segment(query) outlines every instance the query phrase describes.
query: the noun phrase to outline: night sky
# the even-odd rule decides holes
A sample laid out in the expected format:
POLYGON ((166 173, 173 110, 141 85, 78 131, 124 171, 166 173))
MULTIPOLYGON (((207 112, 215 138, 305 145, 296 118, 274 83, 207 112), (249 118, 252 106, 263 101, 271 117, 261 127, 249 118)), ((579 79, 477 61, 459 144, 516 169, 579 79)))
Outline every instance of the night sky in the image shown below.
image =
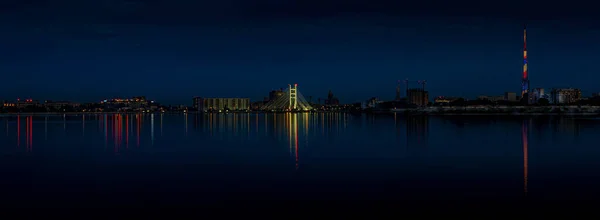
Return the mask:
POLYGON ((539 4, 510 1, 482 2, 435 1, 337 0, 217 0, 213 1, 149 0, 98 0, 94 1, 60 0, 1 0, 0 5, 0 71, 1 75, 0 99, 11 100, 27 97, 42 100, 70 100, 82 102, 98 101, 105 98, 143 95, 166 104, 190 104, 193 96, 218 97, 248 97, 253 100, 262 99, 271 90, 297 83, 304 97, 325 98, 329 89, 344 102, 361 101, 373 96, 393 100, 397 79, 427 79, 429 94, 455 96, 500 95, 507 91, 519 92, 522 67, 523 25, 528 24, 529 71, 532 88, 580 87, 586 96, 599 91, 598 84, 600 80, 600 18, 592 16, 597 7, 574 4, 566 5, 560 2, 539 4))

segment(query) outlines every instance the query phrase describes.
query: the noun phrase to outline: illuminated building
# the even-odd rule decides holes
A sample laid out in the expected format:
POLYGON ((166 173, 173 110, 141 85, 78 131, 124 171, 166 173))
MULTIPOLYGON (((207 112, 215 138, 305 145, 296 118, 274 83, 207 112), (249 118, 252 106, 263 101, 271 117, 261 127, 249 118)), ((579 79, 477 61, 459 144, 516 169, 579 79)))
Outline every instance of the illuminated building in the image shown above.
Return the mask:
POLYGON ((434 103, 441 104, 448 104, 459 99, 460 98, 453 97, 449 97, 439 96, 434 99, 434 103))
POLYGON ((129 99, 123 99, 119 98, 103 100, 104 101, 100 102, 112 108, 128 108, 137 109, 144 108, 148 107, 149 100, 146 100, 145 96, 139 96, 137 97, 133 97, 129 99))
POLYGON ((336 98, 333 94, 331 90, 329 90, 328 95, 328 97, 326 101, 325 102, 326 105, 339 105, 339 101, 338 98, 336 98))
POLYGON ((505 97, 503 96, 478 96, 478 99, 481 100, 486 100, 494 102, 500 101, 505 99, 505 97))
POLYGON ((199 100, 202 98, 198 97, 193 97, 193 106, 192 104, 193 109, 198 109, 198 106, 199 100))
POLYGON ((539 99, 543 98, 545 95, 544 91, 545 92, 543 88, 535 88, 532 92, 532 101, 533 103, 537 103, 539 99))
POLYGON ((254 110, 259 110, 264 106, 265 106, 266 103, 268 103, 268 101, 255 101, 257 102, 252 102, 250 106, 251 109, 254 110))
POLYGON ((11 102, 7 101, 3 101, 2 103, 2 107, 7 108, 12 107, 16 107, 16 103, 11 102))
POLYGON ((46 100, 44 104, 47 109, 53 109, 55 110, 74 107, 78 107, 81 105, 78 103, 74 103, 67 101, 56 101, 46 100))
POLYGON ((237 111, 248 110, 250 107, 250 102, 249 98, 198 98, 198 111, 223 111, 228 110, 237 111))
POLYGON ((286 95, 285 91, 282 89, 278 90, 274 90, 270 92, 269 91, 269 96, 268 101, 275 100, 285 95, 286 95))
POLYGON ((567 88, 565 89, 553 89, 551 92, 551 98, 553 103, 556 104, 569 104, 574 103, 582 99, 581 89, 567 88))
POLYGON ((38 100, 26 99, 25 100, 17 99, 16 106, 18 108, 35 107, 40 105, 38 104, 40 104, 38 100))
POLYGON ((505 92, 504 98, 506 101, 510 101, 513 102, 517 101, 517 98, 516 93, 512 92, 505 92))
POLYGON ((420 88, 413 88, 407 90, 407 94, 408 102, 409 104, 413 104, 419 106, 427 106, 429 102, 428 91, 426 91, 420 88))
POLYGON ((524 102, 526 103, 530 103, 529 88, 528 68, 527 55, 527 49, 526 44, 527 40, 526 27, 524 30, 524 48, 523 52, 524 60, 523 68, 522 85, 521 97, 524 102))
POLYGON ((375 108, 380 104, 384 102, 380 100, 376 97, 372 97, 365 102, 362 107, 363 109, 368 108, 375 108))

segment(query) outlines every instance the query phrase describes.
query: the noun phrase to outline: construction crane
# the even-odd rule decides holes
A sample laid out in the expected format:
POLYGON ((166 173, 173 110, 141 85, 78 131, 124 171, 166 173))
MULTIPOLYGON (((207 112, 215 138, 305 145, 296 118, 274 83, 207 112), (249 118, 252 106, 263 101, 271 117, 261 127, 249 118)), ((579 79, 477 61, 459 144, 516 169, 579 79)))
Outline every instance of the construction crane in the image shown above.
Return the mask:
POLYGON ((427 81, 425 80, 419 80, 418 83, 422 85, 422 90, 425 91, 425 87, 427 83, 427 81))

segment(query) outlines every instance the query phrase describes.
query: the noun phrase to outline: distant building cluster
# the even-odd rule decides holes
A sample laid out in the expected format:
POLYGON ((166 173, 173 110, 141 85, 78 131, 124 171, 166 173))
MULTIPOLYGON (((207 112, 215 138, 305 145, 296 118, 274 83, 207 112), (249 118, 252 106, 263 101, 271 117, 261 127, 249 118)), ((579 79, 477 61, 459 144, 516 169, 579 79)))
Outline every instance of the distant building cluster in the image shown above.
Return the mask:
POLYGON ((125 99, 121 98, 106 99, 95 103, 80 103, 68 101, 56 101, 48 100, 41 102, 39 100, 29 99, 18 99, 14 101, 5 100, 1 102, 1 106, 5 111, 12 112, 19 112, 23 111, 34 112, 98 112, 109 111, 113 112, 136 111, 142 111, 146 112, 155 111, 163 111, 166 109, 154 101, 148 100, 143 96, 142 96, 125 99))
POLYGON ((318 98, 316 103, 313 102, 312 95, 307 99, 299 92, 297 84, 290 84, 287 89, 272 90, 262 100, 251 102, 249 98, 220 98, 194 97, 192 101, 192 109, 202 112, 254 111, 309 111, 318 109, 323 110, 337 109, 340 108, 340 102, 338 98, 334 96, 333 92, 330 90, 326 98, 318 98))
MULTIPOLYGON (((526 28, 523 33, 524 40, 523 57, 524 62, 521 83, 521 91, 520 96, 513 92, 507 92, 502 96, 481 96, 477 97, 477 100, 492 102, 502 102, 509 103, 520 102, 520 104, 529 105, 534 104, 549 104, 564 105, 573 104, 583 100, 581 89, 573 88, 552 88, 548 94, 544 88, 540 88, 530 89, 530 82, 528 68, 527 38, 526 28)), ((434 102, 438 103, 438 99, 434 102)), ((440 99, 439 103, 442 103, 440 99)))
POLYGON ((139 97, 134 97, 126 99, 118 98, 104 100, 100 103, 106 108, 115 109, 122 111, 134 110, 132 111, 148 111, 146 110, 156 111, 159 107, 154 101, 148 100, 143 96, 137 96, 139 97))
POLYGON ((429 92, 425 89, 426 82, 425 80, 411 81, 407 79, 403 81, 399 81, 395 91, 395 99, 392 101, 383 101, 376 97, 372 97, 361 104, 363 109, 389 109, 408 108, 415 107, 420 108, 429 106, 431 103, 429 97, 429 92), (405 95, 403 98, 401 90, 402 82, 404 83, 405 91, 405 95), (416 82, 418 85, 418 87, 411 87, 411 82, 416 82))
POLYGON ((193 97, 193 105, 195 110, 203 112, 216 111, 220 112, 227 111, 248 111, 250 108, 250 98, 213 98, 193 97))
POLYGON ((79 108, 82 104, 68 101, 55 101, 47 100, 41 103, 39 100, 29 99, 20 99, 20 98, 15 101, 11 101, 7 100, 2 101, 2 107, 6 109, 29 109, 33 108, 44 109, 50 111, 65 111, 68 109, 79 108))
MULTIPOLYGON (((526 104, 538 104, 542 103, 553 104, 572 104, 577 102, 583 100, 582 93, 580 89, 572 88, 557 88, 551 89, 549 94, 545 92, 545 89, 541 88, 536 88, 531 91, 526 104)), ((517 96, 516 93, 510 92, 506 92, 504 96, 478 96, 477 98, 480 100, 488 100, 494 102, 502 101, 513 102, 517 102, 521 101, 524 97, 517 96)))
POLYGON ((582 99, 582 94, 580 89, 568 88, 565 88, 561 89, 553 89, 551 92, 550 97, 550 101, 555 104, 567 104, 574 103, 582 99))

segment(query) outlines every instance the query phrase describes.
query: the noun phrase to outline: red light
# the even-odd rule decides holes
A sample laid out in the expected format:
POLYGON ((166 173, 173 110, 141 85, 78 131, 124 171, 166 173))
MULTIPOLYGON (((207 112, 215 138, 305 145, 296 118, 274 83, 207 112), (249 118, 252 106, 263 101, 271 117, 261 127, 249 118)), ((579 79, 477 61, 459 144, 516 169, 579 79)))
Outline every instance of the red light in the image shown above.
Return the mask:
POLYGON ((296 88, 298 84, 294 84, 294 85, 296 88))

